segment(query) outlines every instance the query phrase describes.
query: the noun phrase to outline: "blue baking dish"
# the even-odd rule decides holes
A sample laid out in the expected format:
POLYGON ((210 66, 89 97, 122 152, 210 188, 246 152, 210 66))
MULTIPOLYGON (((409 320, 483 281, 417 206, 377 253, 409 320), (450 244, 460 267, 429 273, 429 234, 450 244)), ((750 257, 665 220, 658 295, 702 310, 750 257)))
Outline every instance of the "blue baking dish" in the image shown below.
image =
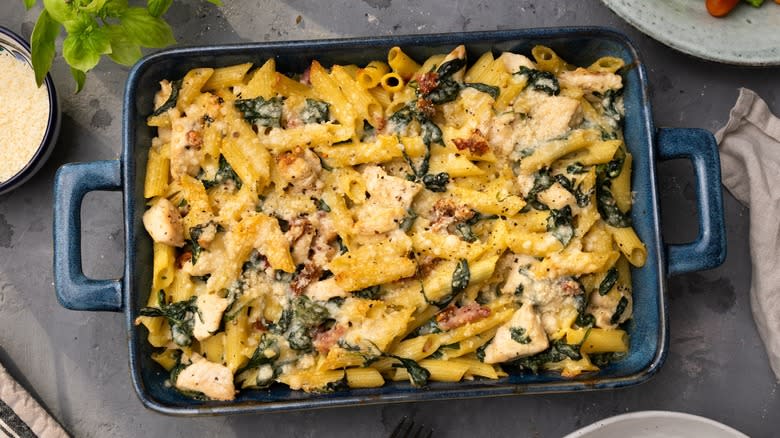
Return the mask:
POLYGON ((624 35, 605 28, 583 28, 510 30, 485 32, 246 44, 173 49, 155 54, 140 61, 129 74, 124 96, 123 147, 120 160, 66 164, 59 169, 55 182, 54 237, 54 265, 56 292, 61 304, 69 309, 125 312, 131 374, 136 391, 144 405, 159 412, 178 415, 223 414, 282 411, 363 404, 478 397, 533 393, 610 389, 643 382, 656 373, 664 361, 668 347, 668 328, 666 276, 716 267, 724 261, 726 249, 720 182, 720 167, 715 140, 708 131, 693 129, 654 129, 645 68, 635 48, 624 35), (141 307, 146 303, 151 284, 152 244, 142 225, 144 173, 148 150, 154 131, 145 124, 160 79, 182 77, 189 69, 201 66, 217 67, 246 62, 259 64, 274 56, 279 71, 302 72, 314 58, 325 64, 361 64, 385 56, 390 47, 398 45, 417 59, 448 51, 458 44, 465 44, 472 60, 486 50, 528 53, 535 44, 545 44, 576 65, 587 65, 601 56, 618 56, 631 65, 625 76, 625 140, 634 158, 633 185, 636 195, 633 218, 636 230, 648 248, 647 266, 633 271, 635 314, 628 328, 632 340, 628 357, 596 373, 569 380, 553 374, 513 374, 497 381, 479 380, 457 383, 433 383, 419 390, 406 383, 389 383, 383 388, 347 390, 317 395, 294 391, 280 385, 263 390, 244 390, 231 402, 199 401, 187 398, 165 384, 168 374, 149 358, 153 348, 146 342, 146 330, 132 325, 141 307), (114 280, 86 279, 81 267, 80 206, 85 193, 97 190, 114 190, 123 192, 126 260, 123 278, 114 280), (682 157, 691 160, 698 181, 699 235, 694 242, 682 245, 666 245, 662 242, 656 171, 656 161, 682 157))

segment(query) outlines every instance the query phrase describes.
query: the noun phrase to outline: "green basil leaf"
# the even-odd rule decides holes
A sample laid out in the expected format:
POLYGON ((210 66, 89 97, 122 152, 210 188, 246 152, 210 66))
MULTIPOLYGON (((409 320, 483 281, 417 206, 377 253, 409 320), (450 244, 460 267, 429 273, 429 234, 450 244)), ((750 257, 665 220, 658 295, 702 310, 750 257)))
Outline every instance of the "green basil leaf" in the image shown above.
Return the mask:
POLYGON ((83 72, 87 72, 96 66, 100 59, 101 55, 111 53, 111 44, 109 38, 105 29, 100 27, 93 19, 82 17, 73 28, 68 30, 68 35, 63 42, 63 56, 71 67, 83 72))
POLYGON ((43 0, 44 7, 51 17, 56 21, 65 25, 69 22, 77 19, 78 15, 71 1, 61 0, 43 0))
POLYGON ((119 18, 121 25, 125 30, 127 35, 137 44, 144 47, 157 48, 161 48, 175 43, 176 42, 170 27, 165 21, 158 17, 152 16, 146 8, 129 8, 122 12, 119 18))
POLYGON ((121 65, 130 66, 134 64, 142 55, 140 46, 131 40, 127 35, 121 26, 109 25, 104 27, 109 37, 111 46, 111 51, 110 56, 112 60, 121 65))
POLYGON ((166 13, 166 12, 171 5, 173 0, 147 0, 147 9, 151 15, 155 17, 159 17, 166 13))
POLYGON ((76 83, 77 87, 75 92, 77 93, 81 91, 83 88, 85 81, 86 77, 86 73, 84 71, 78 70, 72 67, 71 68, 71 73, 76 83))
POLYGON ((60 24, 49 15, 48 11, 44 9, 40 14, 37 20, 31 36, 32 60, 36 81, 39 87, 42 85, 46 75, 50 69, 55 55, 55 45, 56 39, 60 32, 60 24))
POLYGON ((79 7, 79 11, 93 15, 94 15, 101 11, 107 2, 109 0, 92 0, 85 5, 79 7))
POLYGON ((105 16, 117 18, 122 12, 128 8, 128 4, 127 0, 108 0, 104 6, 101 12, 105 16))
POLYGON ((221 0, 207 0, 208 2, 213 4, 217 6, 222 6, 222 4, 221 0))
POLYGON ((24 4, 27 10, 31 9, 36 3, 37 0, 24 0, 24 4))

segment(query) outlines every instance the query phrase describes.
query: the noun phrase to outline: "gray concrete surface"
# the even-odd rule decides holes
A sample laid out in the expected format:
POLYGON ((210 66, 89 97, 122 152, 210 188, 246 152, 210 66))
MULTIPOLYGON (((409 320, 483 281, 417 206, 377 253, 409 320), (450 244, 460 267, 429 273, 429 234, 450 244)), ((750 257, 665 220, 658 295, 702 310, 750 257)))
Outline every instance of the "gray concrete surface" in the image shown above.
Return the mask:
MULTIPOLYGON (((122 315, 72 312, 61 308, 54 297, 52 273, 52 182, 55 169, 66 162, 117 158, 120 149, 121 101, 127 70, 105 61, 89 76, 85 90, 75 96, 66 64, 58 58, 52 72, 63 101, 64 122, 58 147, 44 169, 24 187, 0 198, 0 360, 77 437, 282 436, 386 436, 404 415, 434 427, 436 436, 510 436, 557 437, 606 416, 646 409, 667 409, 708 416, 757 437, 778 436, 780 405, 776 384, 750 314, 749 292, 748 210, 727 194, 725 202, 729 255, 722 268, 677 277, 670 279, 671 348, 668 360, 658 375, 646 384, 617 391, 389 405, 282 414, 192 419, 166 417, 143 409, 131 386, 122 315)), ((761 95, 780 113, 780 69, 744 69, 704 62, 676 52, 635 31, 596 0, 566 1, 490 0, 474 1, 419 0, 344 0, 313 2, 301 0, 223 0, 227 5, 219 10, 199 0, 176 1, 168 15, 180 43, 193 44, 536 27, 540 26, 607 25, 627 33, 642 51, 652 84, 657 126, 700 127, 714 131, 725 123, 740 86, 751 87, 761 95)), ((123 263, 120 194, 91 194, 84 205, 84 267, 91 276, 106 278, 120 276, 123 263)), ((684 162, 666 162, 659 167, 664 235, 668 242, 682 242, 696 235, 694 190, 690 166, 684 162)), ((35 14, 24 10, 21 0, 0 1, 0 24, 30 36, 35 14)))

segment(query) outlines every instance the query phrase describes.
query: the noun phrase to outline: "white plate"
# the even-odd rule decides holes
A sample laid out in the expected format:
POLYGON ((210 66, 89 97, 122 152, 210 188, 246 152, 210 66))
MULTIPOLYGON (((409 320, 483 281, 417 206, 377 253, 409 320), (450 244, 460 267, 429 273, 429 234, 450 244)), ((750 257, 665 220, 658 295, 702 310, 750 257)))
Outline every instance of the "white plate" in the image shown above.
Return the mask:
POLYGON ((780 65, 780 5, 775 4, 773 0, 766 0, 762 8, 754 8, 746 4, 740 4, 726 17, 716 18, 709 15, 706 9, 704 0, 601 0, 614 12, 644 33, 673 48, 704 59, 732 64, 757 66, 780 65))
POLYGON ((641 411, 616 416, 601 420, 568 435, 564 438, 697 438, 749 438, 744 434, 723 424, 707 418, 684 413, 665 411, 641 411))

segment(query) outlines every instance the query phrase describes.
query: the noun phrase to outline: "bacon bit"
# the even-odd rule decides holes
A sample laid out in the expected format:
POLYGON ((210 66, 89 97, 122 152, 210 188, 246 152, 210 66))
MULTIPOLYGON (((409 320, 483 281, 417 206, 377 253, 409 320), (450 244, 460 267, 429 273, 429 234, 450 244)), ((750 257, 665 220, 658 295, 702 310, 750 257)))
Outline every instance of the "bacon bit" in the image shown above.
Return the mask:
POLYGON ((346 327, 338 325, 329 330, 316 332, 313 337, 313 345, 318 352, 322 354, 327 354, 329 351, 343 335, 346 331, 346 327))
POLYGON ((442 259, 426 255, 418 259, 418 273, 421 278, 427 276, 442 259))
POLYGON ((294 163, 296 159, 297 159, 303 154, 303 150, 300 146, 296 146, 292 151, 285 152, 277 157, 277 163, 281 165, 288 166, 294 163))
POLYGON ((432 212, 431 227, 434 232, 438 232, 446 228, 453 223, 465 221, 472 218, 476 212, 464 205, 457 205, 453 200, 446 198, 442 198, 437 201, 432 208, 432 212))
POLYGON ((261 319, 259 319, 254 323, 254 327, 256 330, 264 332, 267 331, 267 327, 266 326, 261 319))
POLYGON ((202 134, 199 131, 191 130, 187 132, 186 137, 188 145, 189 145, 199 150, 203 142, 202 134))
POLYGON ((581 286, 578 282, 572 279, 565 279, 558 282, 561 288, 563 293, 568 296, 574 296, 579 295, 583 293, 581 286))
POLYGON ((418 110, 427 117, 431 118, 435 116, 435 106, 431 101, 421 97, 417 99, 416 105, 418 110))
POLYGON ((439 84, 439 76, 437 72, 429 72, 423 74, 419 76, 418 83, 418 89, 422 95, 426 95, 432 92, 439 84))
POLYGON ((311 222, 307 219, 303 217, 297 217, 292 219, 289 223, 289 228, 285 235, 292 244, 303 235, 312 230, 312 226, 311 222))
POLYGON ((482 155, 490 150, 486 139, 479 129, 475 129, 474 133, 468 139, 454 139, 453 142, 458 150, 468 149, 471 152, 477 155, 482 155))
POLYGON ((299 80, 299 82, 306 85, 310 85, 311 84, 310 79, 310 67, 308 67, 302 74, 299 80))
POLYGON ((176 267, 177 269, 181 269, 183 265, 190 261, 192 258, 192 252, 190 251, 185 251, 177 257, 176 262, 176 267))
POLYGON ((459 308, 451 304, 436 316, 436 320, 439 327, 443 330, 450 330, 485 318, 490 316, 491 312, 490 308, 481 306, 476 303, 472 303, 459 308))
POLYGON ((317 280, 321 276, 322 272, 321 268, 311 263, 306 263, 303 268, 293 279, 290 284, 290 288, 294 295, 299 296, 308 285, 317 280))
POLYGON ((374 128, 378 131, 382 131, 385 127, 387 123, 387 121, 385 117, 378 117, 374 120, 376 124, 374 128))

